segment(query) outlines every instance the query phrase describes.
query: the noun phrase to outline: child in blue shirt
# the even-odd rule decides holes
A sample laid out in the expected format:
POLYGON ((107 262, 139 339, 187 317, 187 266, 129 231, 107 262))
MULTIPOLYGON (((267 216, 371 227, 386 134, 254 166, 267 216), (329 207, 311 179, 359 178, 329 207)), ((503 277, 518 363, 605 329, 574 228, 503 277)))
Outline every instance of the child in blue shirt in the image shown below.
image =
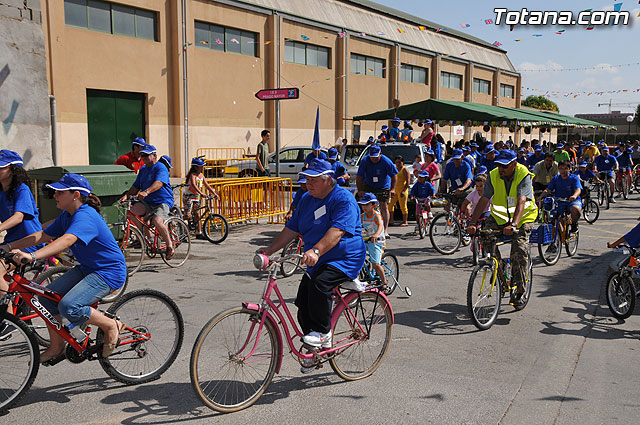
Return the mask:
POLYGON ((382 253, 385 245, 385 241, 384 226, 382 216, 377 209, 378 201, 373 193, 365 193, 358 202, 361 206, 363 213, 361 217, 363 236, 369 238, 365 243, 366 249, 368 253, 370 261, 374 269, 382 284, 386 285, 386 279, 384 270, 381 264, 382 253))
POLYGON ((418 204, 422 203, 422 207, 427 213, 430 220, 433 217, 431 211, 430 199, 432 198, 435 193, 435 189, 429 180, 430 176, 427 170, 421 170, 417 177, 417 182, 413 186, 409 194, 409 198, 416 201, 416 220, 417 222, 418 204))

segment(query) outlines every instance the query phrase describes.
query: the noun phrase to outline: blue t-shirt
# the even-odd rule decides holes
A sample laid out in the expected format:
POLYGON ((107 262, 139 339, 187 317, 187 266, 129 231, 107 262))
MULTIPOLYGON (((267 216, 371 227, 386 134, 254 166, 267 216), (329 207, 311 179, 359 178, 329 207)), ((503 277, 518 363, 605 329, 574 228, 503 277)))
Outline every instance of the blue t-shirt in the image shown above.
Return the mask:
POLYGON ((463 160, 459 167, 455 167, 454 160, 452 160, 446 165, 443 177, 444 180, 449 180, 450 184, 450 189, 455 190, 463 186, 468 178, 473 180, 473 176, 471 168, 467 162, 463 160))
POLYGON ((544 154, 540 152, 540 156, 536 156, 536 154, 535 153, 529 156, 526 162, 526 166, 530 169, 532 169, 536 164, 544 159, 544 154))
MULTIPOLYGON (((15 190, 12 199, 7 199, 8 191, 0 191, 0 221, 4 222, 17 212, 23 213, 23 221, 10 229, 7 229, 6 234, 4 239, 4 243, 12 242, 42 230, 41 224, 38 219, 39 213, 32 193, 29 187, 22 182, 15 190)), ((43 244, 37 246, 21 249, 27 252, 33 252, 41 248, 43 244)))
POLYGON ((133 186, 141 191, 149 188, 155 181, 159 181, 163 183, 162 187, 158 190, 148 195, 143 199, 151 206, 156 206, 160 204, 167 204, 171 208, 174 204, 174 200, 173 193, 171 188, 168 169, 161 162, 157 162, 149 169, 145 164, 139 171, 133 186))
POLYGON ((347 172, 345 167, 344 166, 340 161, 337 161, 332 164, 334 172, 334 177, 338 177, 343 176, 347 172))
POLYGON ((353 195, 346 189, 336 185, 325 198, 319 199, 307 194, 302 197, 292 217, 285 225, 289 229, 302 235, 304 246, 310 249, 320 240, 324 237, 329 228, 333 227, 343 230, 345 233, 336 246, 319 257, 318 263, 314 266, 307 266, 307 272, 310 276, 320 266, 326 264, 334 266, 343 272, 351 279, 355 279, 363 266, 366 253, 361 231, 360 209, 353 195))
POLYGON ((314 153, 314 152, 309 153, 305 159, 304 164, 307 165, 312 159, 316 158, 320 159, 327 160, 327 156, 324 152, 320 151, 320 154, 316 157, 314 153))
POLYGON ((580 179, 577 175, 573 174, 569 174, 567 178, 563 179, 561 175, 559 174, 553 177, 548 185, 547 190, 552 193, 557 197, 563 198, 567 198, 572 197, 577 188, 583 189, 580 179))
POLYGON ((302 196, 308 191, 301 188, 297 190, 295 194, 292 202, 291 205, 294 209, 298 207, 297 206, 302 196))
MULTIPOLYGON (((84 274, 97 273, 112 289, 118 289, 124 284, 127 274, 125 259, 123 254, 116 242, 113 235, 102 217, 95 209, 85 203, 79 207, 72 216, 65 210, 56 218, 54 222, 45 229, 44 233, 54 238, 58 238, 67 233, 74 235, 79 239, 71 247, 71 251, 79 263, 79 268, 84 274)), ((161 163, 161 167, 166 168, 161 163)))
POLYGON ((373 189, 377 189, 379 190, 391 188, 391 176, 397 175, 398 171, 394 163, 389 158, 384 155, 380 155, 380 159, 377 163, 373 163, 370 158, 370 156, 366 156, 361 162, 358 169, 357 175, 363 178, 364 182, 373 189))
POLYGON ((477 164, 478 161, 479 156, 480 158, 480 153, 477 151, 472 151, 468 154, 473 157, 477 164))
POLYGON ((435 194, 435 190, 432 184, 428 181, 423 184, 419 183, 421 182, 416 182, 411 189, 409 195, 418 199, 426 199, 431 197, 435 194))
POLYGON ((473 171, 473 168, 475 168, 475 160, 469 155, 467 155, 463 157, 463 161, 467 162, 473 171))
POLYGON ((436 141, 434 146, 434 142, 432 140, 432 150, 433 150, 436 157, 436 162, 441 163, 443 160, 443 156, 442 152, 441 143, 438 141, 436 141))
POLYGON ((485 157, 487 156, 481 156, 478 166, 485 166, 487 169, 487 173, 491 171, 495 168, 497 167, 497 165, 494 160, 490 160, 485 157))
POLYGON ((632 165, 631 154, 625 153, 623 153, 616 158, 621 169, 631 169, 632 165))
POLYGON ((527 157, 526 156, 522 156, 522 157, 517 158, 517 162, 521 164, 526 166, 527 157))
POLYGON ((392 139, 399 140, 400 131, 399 128, 395 127, 391 127, 390 129, 389 127, 389 138, 392 139))
POLYGON ((595 158, 594 163, 597 168, 597 172, 604 172, 611 171, 616 168, 617 160, 612 155, 608 155, 606 158, 602 155, 595 158))
POLYGON ((631 247, 636 248, 640 247, 640 224, 638 224, 626 234, 624 236, 625 241, 631 246, 631 247))
POLYGON ((585 171, 583 172, 579 170, 577 175, 579 176, 582 181, 589 181, 595 177, 595 173, 593 173, 593 171, 589 169, 585 169, 585 171))
POLYGON ((405 135, 409 140, 411 139, 411 135, 413 131, 414 130, 408 129, 404 129, 400 130, 400 137, 401 141, 405 141, 405 135))

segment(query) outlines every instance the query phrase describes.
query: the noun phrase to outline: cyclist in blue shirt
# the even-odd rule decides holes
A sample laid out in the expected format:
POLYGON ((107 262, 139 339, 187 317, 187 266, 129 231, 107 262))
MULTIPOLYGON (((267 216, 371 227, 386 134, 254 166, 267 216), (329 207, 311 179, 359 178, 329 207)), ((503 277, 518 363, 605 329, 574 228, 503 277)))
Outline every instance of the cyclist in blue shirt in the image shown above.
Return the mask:
POLYGON ((353 195, 346 189, 336 185, 331 164, 326 161, 317 159, 311 161, 309 168, 301 173, 306 176, 308 193, 302 197, 292 217, 269 247, 263 249, 264 255, 271 255, 278 252, 301 233, 305 249, 301 262, 308 267, 301 281, 296 298, 295 304, 298 308, 298 320, 304 333, 303 342, 314 347, 331 347, 332 340, 331 327, 332 292, 337 285, 356 278, 364 265, 365 257, 365 248, 361 233, 360 209, 353 195))
POLYGON ((580 195, 583 187, 580 181, 580 177, 574 174, 570 174, 571 165, 570 161, 564 160, 558 164, 559 174, 553 177, 547 187, 542 193, 541 197, 543 198, 551 194, 559 198, 565 198, 569 201, 559 201, 558 204, 561 211, 569 208, 572 220, 571 228, 571 232, 576 232, 578 229, 578 223, 582 210, 582 205, 580 195))
POLYGON ((471 151, 470 151, 469 155, 472 156, 476 163, 477 165, 479 160, 479 159, 481 156, 479 151, 478 153, 478 149, 479 145, 475 142, 471 142, 469 146, 470 146, 471 151))
MULTIPOLYGON (((616 241, 607 243, 607 247, 612 248, 617 248, 620 244, 625 243, 632 247, 632 248, 636 248, 640 247, 640 223, 632 229, 627 233, 616 241)), ((636 220, 640 221, 640 217, 636 220)))
POLYGON ((155 226, 167 247, 166 258, 171 259, 174 254, 174 246, 164 222, 168 218, 170 211, 174 204, 174 198, 170 183, 169 172, 165 165, 158 161, 156 148, 151 145, 145 145, 141 151, 141 156, 145 164, 139 171, 135 181, 130 189, 122 198, 123 200, 130 196, 135 196, 137 202, 132 205, 131 212, 138 216, 143 216, 155 226))
POLYGON ((338 159, 338 151, 334 148, 330 148, 327 153, 327 159, 329 163, 331 163, 334 170, 334 176, 337 182, 341 186, 349 186, 349 175, 344 166, 338 159))
MULTIPOLYGON (((69 173, 63 176, 61 180, 45 187, 53 190, 57 207, 64 211, 48 227, 16 241, 11 244, 16 262, 27 261, 31 262, 55 255, 69 247, 79 264, 48 285, 48 289, 63 296, 58 304, 44 297, 40 297, 39 302, 59 320, 61 316, 66 318, 75 328, 84 324, 95 325, 102 329, 105 335, 102 357, 110 356, 117 344, 118 337, 124 326, 119 320, 107 317, 99 311, 89 306, 123 285, 127 277, 125 258, 100 213, 100 200, 91 193, 91 186, 83 176, 69 173), (18 251, 21 249, 48 242, 54 239, 51 243, 33 252, 18 251)), ((64 354, 65 341, 49 327, 50 345, 40 356, 40 363, 45 363, 64 354)), ((3 244, 0 248, 6 250, 9 246, 3 244)))
MULTIPOLYGON (((412 187, 409 193, 409 199, 416 199, 416 208, 418 202, 422 202, 424 206, 424 210, 427 212, 429 219, 433 218, 431 208, 430 199, 435 195, 435 189, 433 185, 430 181, 429 171, 423 170, 418 173, 417 180, 412 187)), ((416 221, 418 218, 416 215, 416 221)))
POLYGON ((310 153, 309 153, 305 159, 303 167, 303 169, 309 168, 308 167, 311 160, 316 158, 325 160, 327 159, 327 155, 318 148, 319 149, 315 149, 310 153))
POLYGON ((539 162, 544 160, 544 156, 545 156, 543 152, 542 146, 541 146, 537 144, 534 147, 534 153, 528 157, 525 164, 529 169, 530 170, 532 170, 535 165, 539 162))
MULTIPOLYGON (((440 189, 440 192, 445 193, 447 192, 447 181, 448 183, 449 189, 452 193, 454 202, 457 206, 461 206, 467 196, 472 190, 473 174, 471 168, 467 162, 462 159, 463 155, 461 149, 455 149, 452 155, 452 159, 446 165, 442 180, 443 185, 440 189)), ((444 210, 449 211, 450 205, 446 204, 444 210)))
MULTIPOLYGON (((32 182, 23 167, 23 161, 19 154, 10 150, 0 150, 0 183, 2 187, 0 193, 0 232, 6 231, 4 242, 11 250, 11 243, 35 232, 42 230, 37 207, 30 187, 32 182)), ((5 264, 0 271, 0 294, 8 289, 8 284, 3 278, 9 265, 5 264)), ((31 252, 43 247, 39 246, 23 248, 27 252, 31 252)), ((11 302, 7 307, 7 311, 11 312, 13 308, 11 302)))
POLYGON ((616 202, 613 196, 615 186, 614 175, 614 171, 616 171, 618 167, 618 163, 615 157, 609 154, 609 149, 607 146, 603 146, 600 150, 602 154, 594 159, 594 169, 598 174, 600 179, 609 181, 610 192, 610 197, 609 201, 612 203, 616 202))
MULTIPOLYGON (((618 162, 619 168, 617 174, 618 180, 623 181, 627 186, 629 193, 633 192, 632 191, 632 172, 634 165, 632 157, 633 149, 629 147, 623 150, 623 152, 618 155, 616 159, 618 162)), ((621 193, 619 192, 617 196, 620 197, 621 193)))
POLYGON ((467 162, 473 171, 476 165, 476 162, 474 158, 470 154, 471 150, 469 146, 465 146, 462 148, 463 156, 463 160, 467 162))
POLYGON ((483 152, 483 154, 479 161, 478 165, 485 166, 489 172, 490 172, 497 167, 497 164, 494 162, 496 154, 499 152, 492 147, 494 146, 488 146, 483 152))
POLYGON ((401 122, 401 121, 398 117, 394 117, 391 123, 392 126, 389 130, 389 139, 386 141, 400 141, 400 133, 399 126, 401 122))
POLYGON ((583 161, 578 164, 579 169, 577 174, 580 178, 583 184, 589 182, 593 179, 598 180, 597 177, 593 171, 587 168, 588 164, 586 161, 583 161))

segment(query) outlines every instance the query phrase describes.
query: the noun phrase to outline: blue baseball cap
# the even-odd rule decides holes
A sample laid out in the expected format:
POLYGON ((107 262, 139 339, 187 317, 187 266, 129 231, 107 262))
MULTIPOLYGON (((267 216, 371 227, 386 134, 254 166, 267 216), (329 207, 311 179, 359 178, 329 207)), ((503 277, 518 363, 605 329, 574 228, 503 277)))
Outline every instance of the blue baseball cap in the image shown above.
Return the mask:
POLYGON ((376 197, 373 193, 365 193, 358 202, 360 204, 367 204, 373 202, 377 204, 378 204, 378 201, 376 197))
POLYGON ((431 149, 429 149, 425 151, 425 154, 431 155, 433 160, 434 158, 435 160, 435 154, 433 150, 431 149))
POLYGON ((454 149, 452 153, 452 159, 461 159, 463 155, 462 150, 460 149, 454 149))
POLYGON ((204 166, 205 164, 205 163, 202 159, 198 157, 194 157, 193 159, 192 157, 191 164, 193 166, 204 166))
POLYGON ((564 148, 564 144, 561 142, 555 147, 558 149, 562 149, 564 148))
POLYGON ((633 153, 633 149, 631 147, 627 147, 625 150, 626 153, 633 153))
POLYGON ((480 146, 475 142, 472 142, 470 145, 470 147, 476 147, 476 148, 480 146))
POLYGON ((394 117, 392 120, 392 122, 399 123, 401 122, 401 119, 397 117, 394 117))
POLYGON ((147 145, 146 141, 142 138, 141 137, 137 137, 132 141, 132 145, 136 145, 143 146, 147 145))
POLYGON ((523 148, 519 148, 518 152, 520 153, 524 153, 525 151, 525 149, 523 148))
POLYGON ((172 165, 172 160, 170 156, 166 155, 162 155, 160 159, 157 161, 165 163, 169 168, 173 168, 172 165))
POLYGON ((430 176, 429 172, 426 170, 421 170, 419 174, 418 173, 418 177, 422 177, 429 178, 430 176))
POLYGON ((483 174, 487 174, 487 172, 488 170, 486 166, 482 165, 479 165, 477 169, 477 175, 483 174))
POLYGON ((538 144, 537 143, 534 147, 534 151, 537 152, 543 151, 542 150, 542 146, 538 144))
POLYGON ((335 148, 330 148, 327 152, 327 158, 330 159, 337 159, 338 153, 337 149, 335 148))
POLYGON ((0 151, 0 168, 6 167, 10 165, 16 165, 23 166, 23 161, 20 155, 13 151, 4 149, 0 151))
POLYGON ((463 146, 462 149, 463 153, 465 151, 469 151, 471 150, 469 146, 463 146))
POLYGON ((322 159, 317 158, 313 158, 309 163, 309 167, 305 170, 304 170, 299 174, 309 177, 313 177, 321 175, 328 175, 333 176, 334 174, 333 165, 327 161, 322 159))
POLYGON ((305 175, 299 175, 297 180, 298 184, 303 184, 307 182, 306 177, 305 175))
POLYGON ((72 173, 67 173, 56 183, 47 184, 46 187, 50 188, 56 191, 73 190, 78 191, 86 196, 91 195, 92 188, 86 178, 81 175, 72 173))
POLYGON ((373 136, 369 136, 368 141, 373 142, 375 140, 373 136))
POLYGON ((386 125, 382 125, 381 130, 384 131, 388 130, 388 125, 384 124, 386 125))
POLYGON ((493 152, 496 153, 498 152, 491 146, 487 146, 485 150, 481 153, 484 155, 487 155, 493 152))
POLYGON ((515 152, 511 150, 507 149, 505 149, 501 151, 499 156, 494 160, 495 163, 503 165, 507 165, 516 160, 517 156, 515 152))
POLYGON ((369 150, 369 156, 374 157, 379 157, 381 154, 381 147, 375 144, 373 146, 372 144, 369 150))
POLYGON ((426 119, 422 122, 425 124, 431 124, 432 122, 432 120, 428 119, 426 119))
POLYGON ((146 154, 148 155, 152 154, 157 153, 155 146, 149 144, 145 144, 147 145, 144 145, 141 151, 142 154, 146 154))
POLYGON ((607 146, 605 146, 601 148, 601 151, 607 151, 607 152, 609 151, 609 147, 607 146))
POLYGON ((587 146, 591 146, 592 144, 592 142, 590 141, 586 141, 585 144, 587 146))
POLYGON ((586 161, 583 161, 579 163, 578 166, 579 167, 587 167, 587 165, 588 165, 586 161))

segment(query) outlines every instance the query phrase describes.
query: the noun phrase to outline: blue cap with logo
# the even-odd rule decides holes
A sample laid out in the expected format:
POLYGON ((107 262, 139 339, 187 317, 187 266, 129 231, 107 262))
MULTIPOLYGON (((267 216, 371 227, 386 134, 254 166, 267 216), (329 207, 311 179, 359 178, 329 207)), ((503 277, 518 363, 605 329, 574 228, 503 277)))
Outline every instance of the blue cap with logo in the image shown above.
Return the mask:
POLYGON ((368 140, 369 142, 373 142, 375 140, 373 136, 369 136, 368 140))
POLYGON ((13 151, 4 149, 0 151, 0 168, 6 167, 10 165, 16 165, 23 166, 23 161, 20 155, 13 151))
POLYGON ((147 144, 145 140, 141 137, 137 137, 132 141, 132 145, 135 145, 144 146, 147 144))
POLYGON ((149 144, 145 144, 147 145, 144 145, 141 151, 142 154, 146 154, 148 155, 152 154, 157 153, 155 146, 149 144))
POLYGON ((564 148, 564 144, 561 142, 555 147, 558 149, 562 149, 564 148))
POLYGON ((78 191, 86 196, 90 195, 92 188, 86 178, 81 175, 72 173, 67 173, 56 183, 47 184, 46 187, 50 188, 57 191, 71 190, 78 191))
POLYGON ((198 157, 194 157, 193 159, 192 157, 191 164, 193 166, 204 166, 205 164, 204 160, 198 157))
POLYGON ((392 122, 396 123, 400 123, 401 121, 401 119, 397 117, 394 117, 392 120, 392 122))
POLYGON ((463 155, 463 153, 461 149, 454 149, 452 153, 452 159, 461 159, 463 155))
POLYGON ((386 125, 382 125, 381 130, 384 131, 388 130, 388 125, 384 124, 386 125))
POLYGON ((332 147, 333 148, 328 149, 327 154, 327 158, 330 159, 337 159, 338 153, 337 149, 332 147))
POLYGON ((487 174, 488 169, 487 168, 487 167, 483 165, 479 165, 477 169, 477 173, 478 175, 483 174, 487 174))
POLYGON ((516 160, 517 156, 515 152, 511 150, 507 149, 503 149, 500 153, 498 157, 496 157, 495 162, 502 165, 507 165, 516 160))
POLYGON ((373 146, 372 144, 369 150, 369 156, 372 157, 379 157, 381 154, 381 150, 380 146, 374 144, 373 146))
POLYGON ((435 154, 433 150, 431 149, 429 149, 425 151, 425 154, 433 156, 432 157, 432 159, 435 159, 435 154))
POLYGON ((586 161, 581 161, 578 165, 578 167, 587 167, 587 165, 588 165, 586 161))
POLYGON ((299 174, 297 182, 299 183, 297 184, 305 184, 307 182, 306 177, 305 175, 299 174))
POLYGON ((429 172, 426 170, 421 170, 417 177, 420 177, 429 178, 430 176, 429 172))
POLYGON ((376 197, 373 193, 365 193, 358 202, 360 204, 367 204, 373 202, 377 204, 378 202, 377 198, 376 197))
POLYGON ((468 146, 463 146, 462 149, 463 152, 468 152, 472 149, 468 146))
POLYGON ((534 145, 534 151, 537 152, 541 152, 542 150, 542 146, 538 144, 534 145))
POLYGON ((631 147, 627 147, 625 150, 625 153, 629 153, 629 154, 633 153, 633 149, 631 147))
POLYGON ((481 153, 484 155, 488 155, 493 152, 493 153, 497 153, 497 151, 491 146, 487 146, 485 150, 481 153))
POLYGON ((313 158, 309 163, 308 169, 302 171, 300 174, 309 177, 313 177, 321 175, 328 175, 333 176, 334 172, 332 164, 325 160, 317 158, 313 158))
POLYGON ((172 166, 172 160, 170 156, 166 155, 162 155, 160 159, 157 161, 162 162, 165 164, 170 168, 174 168, 172 166))
POLYGON ((609 151, 609 147, 607 146, 605 146, 601 148, 601 151, 605 152, 604 151, 608 152, 609 151))

